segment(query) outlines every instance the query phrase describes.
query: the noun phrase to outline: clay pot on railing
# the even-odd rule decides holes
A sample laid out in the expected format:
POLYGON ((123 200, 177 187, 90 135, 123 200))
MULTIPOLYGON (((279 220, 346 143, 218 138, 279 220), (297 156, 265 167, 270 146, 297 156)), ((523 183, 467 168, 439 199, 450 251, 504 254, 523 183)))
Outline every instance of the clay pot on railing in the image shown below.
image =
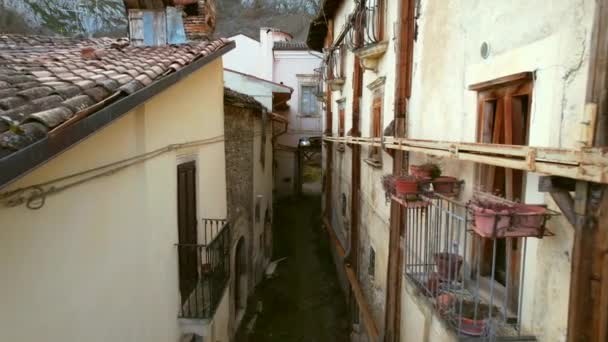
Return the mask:
POLYGON ((403 195, 414 194, 418 193, 418 179, 414 177, 410 176, 402 176, 395 179, 395 183, 396 193, 399 195, 403 195))
POLYGON ((497 203, 482 202, 478 202, 475 204, 468 204, 473 213, 474 223, 474 230, 480 235, 486 237, 502 237, 507 228, 511 226, 511 207, 497 203))
POLYGON ((450 194, 455 192, 455 186, 458 181, 455 177, 446 176, 442 176, 434 179, 432 181, 433 188, 434 192, 444 194, 450 194))
POLYGON ((546 218, 545 213, 546 215, 547 210, 545 207, 534 205, 516 204, 514 207, 515 213, 513 217, 513 226, 524 228, 539 229, 545 224, 546 218))
POLYGON ((545 233, 545 225, 546 221, 549 216, 547 209, 541 206, 533 205, 519 204, 515 203, 511 205, 507 204, 488 201, 481 201, 477 200, 469 204, 469 208, 472 210, 474 222, 474 231, 484 237, 494 238, 513 237, 542 237, 545 233))
POLYGON ((463 262, 463 258, 459 255, 454 253, 443 252, 441 253, 435 253, 433 257, 437 267, 437 272, 442 280, 449 280, 451 281, 458 280, 463 262))

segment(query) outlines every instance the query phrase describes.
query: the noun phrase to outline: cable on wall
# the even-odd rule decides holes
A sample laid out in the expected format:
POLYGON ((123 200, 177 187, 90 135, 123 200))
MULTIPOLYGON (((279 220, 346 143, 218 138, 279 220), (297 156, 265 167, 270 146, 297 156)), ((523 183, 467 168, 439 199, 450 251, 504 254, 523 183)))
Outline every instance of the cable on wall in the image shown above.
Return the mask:
POLYGON ((105 176, 109 176, 124 169, 143 162, 169 152, 186 148, 194 147, 218 143, 224 141, 224 136, 220 135, 215 137, 183 143, 171 144, 158 149, 114 162, 90 169, 53 179, 49 181, 20 188, 11 191, 0 193, 0 202, 6 207, 15 207, 24 204, 28 209, 35 210, 42 208, 44 205, 48 196, 56 194, 73 187, 105 176), (60 183, 77 178, 84 177, 73 181, 66 184, 58 185, 60 183))

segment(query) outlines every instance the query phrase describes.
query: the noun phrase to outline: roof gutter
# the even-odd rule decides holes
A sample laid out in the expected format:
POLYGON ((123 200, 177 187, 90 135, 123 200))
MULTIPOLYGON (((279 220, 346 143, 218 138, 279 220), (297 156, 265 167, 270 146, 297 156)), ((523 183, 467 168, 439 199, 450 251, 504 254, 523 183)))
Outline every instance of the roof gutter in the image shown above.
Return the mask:
POLYGON ((0 189, 28 174, 36 168, 46 163, 58 155, 85 139, 135 108, 201 68, 235 48, 235 42, 231 41, 224 46, 206 56, 195 61, 181 69, 158 80, 146 87, 109 105, 69 126, 62 130, 61 134, 52 137, 48 136, 28 146, 5 157, 0 160, 0 189))

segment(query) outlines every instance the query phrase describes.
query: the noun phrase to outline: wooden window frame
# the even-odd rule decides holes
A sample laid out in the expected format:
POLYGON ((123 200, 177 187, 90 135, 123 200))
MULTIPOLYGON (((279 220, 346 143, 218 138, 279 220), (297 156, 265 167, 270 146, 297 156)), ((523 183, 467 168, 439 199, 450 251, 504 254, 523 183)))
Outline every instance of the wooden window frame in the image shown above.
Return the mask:
MULTIPOLYGON (((527 145, 529 141, 530 123, 533 96, 533 72, 523 72, 468 86, 470 90, 477 91, 477 115, 476 142, 512 145, 527 145), (525 116, 522 120, 516 119, 525 116), (517 130, 518 125, 522 130, 517 130)), ((504 171, 504 182, 502 186, 505 190, 504 196, 510 200, 523 200, 525 193, 525 175, 523 171, 486 165, 478 165, 476 172, 476 185, 480 187, 487 186, 495 187, 495 177, 504 171)), ((507 260, 507 255, 510 255, 510 269, 504 271, 510 273, 509 282, 509 307, 516 307, 519 294, 522 252, 521 254, 522 239, 514 238, 508 238, 503 241, 505 268, 507 260)), ((477 253, 477 243, 481 244, 482 261, 480 272, 481 276, 489 276, 498 282, 497 277, 499 273, 491 274, 491 260, 487 257, 492 255, 493 243, 487 239, 475 239, 472 253, 477 253)), ((493 193, 496 189, 481 189, 493 193)))
MULTIPOLYGON (((374 138, 381 138, 383 134, 383 95, 380 91, 374 94, 372 101, 370 121, 370 136, 374 138)), ((382 148, 375 146, 369 146, 368 158, 364 161, 370 165, 374 167, 382 167, 382 148)))

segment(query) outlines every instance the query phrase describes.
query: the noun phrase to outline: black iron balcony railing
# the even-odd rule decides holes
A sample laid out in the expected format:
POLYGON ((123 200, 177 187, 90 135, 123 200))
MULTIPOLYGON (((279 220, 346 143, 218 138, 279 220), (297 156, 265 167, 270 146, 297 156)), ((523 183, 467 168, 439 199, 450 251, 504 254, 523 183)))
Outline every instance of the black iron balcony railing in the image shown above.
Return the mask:
POLYGON ((203 219, 202 244, 177 244, 179 263, 181 302, 181 307, 179 313, 179 318, 200 319, 208 319, 212 318, 227 285, 230 275, 229 249, 230 243, 230 227, 226 220, 214 219, 203 219))
POLYGON ((351 28, 347 34, 346 39, 346 43, 349 49, 353 50, 380 42, 383 38, 383 32, 382 31, 384 23, 381 0, 367 0, 364 4, 360 2, 356 9, 349 18, 349 22, 351 23, 351 28))

